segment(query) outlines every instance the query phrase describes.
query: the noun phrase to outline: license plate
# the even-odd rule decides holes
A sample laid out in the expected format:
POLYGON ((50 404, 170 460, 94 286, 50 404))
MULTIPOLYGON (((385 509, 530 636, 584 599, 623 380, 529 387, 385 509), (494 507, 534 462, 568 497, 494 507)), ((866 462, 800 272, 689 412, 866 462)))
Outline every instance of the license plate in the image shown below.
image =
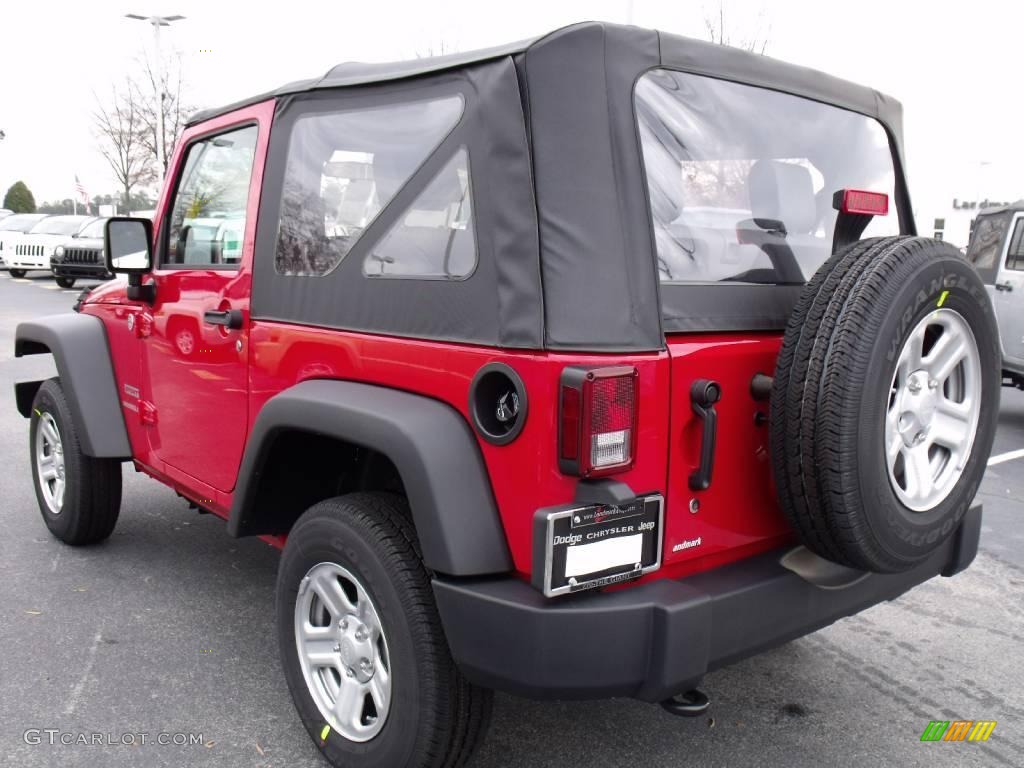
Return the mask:
POLYGON ((622 505, 592 505, 559 507, 539 510, 535 522, 535 545, 534 582, 548 597, 600 587, 636 578, 661 566, 663 498, 654 494, 622 505))

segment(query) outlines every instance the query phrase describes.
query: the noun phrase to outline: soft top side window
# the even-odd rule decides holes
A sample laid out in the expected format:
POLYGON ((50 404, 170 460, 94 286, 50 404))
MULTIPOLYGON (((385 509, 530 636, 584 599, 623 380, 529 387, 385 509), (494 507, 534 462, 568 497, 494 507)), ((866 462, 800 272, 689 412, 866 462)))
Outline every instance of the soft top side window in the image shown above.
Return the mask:
POLYGON ((363 275, 375 278, 466 279, 473 271, 478 261, 473 227, 469 164, 467 151, 463 146, 443 167, 367 255, 363 264, 363 275))
MULTIPOLYGON (((635 103, 651 208, 660 280, 665 283, 735 282, 748 283, 804 283, 830 255, 836 214, 832 207, 832 193, 845 187, 886 193, 894 200, 895 172, 888 136, 880 123, 866 116, 812 100, 759 87, 658 68, 640 77, 635 90, 635 103), (785 238, 786 259, 775 249, 759 246, 766 230, 785 238)), ((900 233, 896 213, 874 219, 865 236, 900 233)))
POLYGON ((305 115, 297 119, 290 136, 283 186, 274 266, 277 274, 304 276, 324 275, 336 268, 379 214, 456 125, 464 111, 462 96, 449 97, 364 109, 305 115))
POLYGON ((1009 246, 1005 265, 1007 269, 1017 271, 1024 271, 1024 218, 1018 218, 1016 221, 1014 232, 1009 246))

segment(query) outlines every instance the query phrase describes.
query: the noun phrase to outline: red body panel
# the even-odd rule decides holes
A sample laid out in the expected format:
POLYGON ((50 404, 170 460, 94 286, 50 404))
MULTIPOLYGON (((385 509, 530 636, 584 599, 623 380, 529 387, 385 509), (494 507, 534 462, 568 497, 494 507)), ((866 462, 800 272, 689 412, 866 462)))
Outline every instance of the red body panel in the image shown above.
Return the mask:
POLYGON ((777 334, 722 335, 672 336, 667 340, 672 361, 673 403, 669 440, 670 456, 667 507, 671 512, 666 520, 664 562, 674 574, 695 572, 778 546, 792 538, 792 533, 777 504, 771 476, 767 403, 755 400, 749 387, 756 373, 772 375, 782 336, 777 334), (717 439, 712 485, 706 491, 690 491, 687 478, 698 465, 703 423, 690 408, 689 391, 692 381, 702 378, 716 380, 721 386, 722 398, 715 406, 718 416, 717 439), (697 501, 697 512, 690 512, 691 500, 697 501))
POLYGON ((489 348, 411 340, 255 321, 249 333, 252 350, 250 416, 253 421, 264 403, 280 390, 307 378, 339 378, 394 387, 447 402, 469 420, 469 388, 474 374, 484 365, 497 360, 512 366, 523 380, 529 401, 529 414, 522 432, 512 443, 499 447, 478 439, 517 571, 527 575, 531 569, 531 531, 535 509, 572 501, 577 480, 559 472, 557 456, 558 414, 558 385, 563 368, 570 365, 606 365, 614 361, 638 366, 640 399, 637 462, 632 470, 615 476, 640 492, 663 492, 668 466, 667 432, 669 391, 669 366, 666 354, 629 356, 571 355, 508 352, 489 348))
POLYGON ((154 231, 158 233, 169 212, 190 141, 237 126, 254 123, 259 127, 249 191, 241 260, 237 269, 155 268, 151 275, 156 288, 156 301, 145 313, 146 340, 142 347, 142 399, 156 411, 148 428, 150 463, 195 492, 190 495, 209 507, 219 493, 233 490, 248 430, 248 329, 230 330, 203 322, 205 310, 241 310, 247 318, 251 291, 252 261, 260 191, 273 111, 273 101, 248 107, 185 132, 172 161, 170 179, 160 200, 154 231))
MULTIPOLYGON (((520 435, 505 447, 478 440, 517 572, 527 577, 532 567, 532 525, 537 508, 572 502, 578 479, 561 473, 558 463, 558 403, 560 378, 566 366, 636 365, 638 372, 639 402, 636 454, 633 468, 613 476, 641 494, 658 493, 666 496, 663 567, 644 581, 703 570, 779 545, 792 538, 776 504, 770 478, 766 426, 755 422, 755 414, 766 409, 750 395, 750 380, 758 372, 771 374, 781 340, 777 334, 670 336, 667 352, 633 355, 563 354, 512 351, 450 343, 440 343, 253 320, 249 316, 254 235, 273 101, 234 112, 186 132, 175 153, 170 178, 176 181, 190 140, 243 123, 258 123, 259 135, 248 204, 242 261, 237 270, 155 269, 157 301, 152 308, 126 301, 123 282, 96 290, 81 310, 101 317, 106 325, 135 465, 221 517, 227 515, 246 437, 265 402, 279 392, 307 378, 337 378, 397 388, 445 402, 469 420, 469 387, 476 372, 488 362, 502 361, 515 369, 524 382, 529 403, 527 421, 520 435), (722 387, 714 478, 709 490, 691 494, 686 481, 696 465, 701 442, 700 425, 689 406, 689 386, 697 378, 715 379, 722 387), (239 332, 204 324, 204 310, 242 309, 246 323, 239 332), (699 539, 701 544, 682 549, 681 543, 699 539), (700 502, 697 513, 690 512, 691 498, 700 502)), ((177 184, 172 180, 161 199, 154 231, 159 232, 177 184)), ((263 537, 281 547, 284 537, 263 537)))

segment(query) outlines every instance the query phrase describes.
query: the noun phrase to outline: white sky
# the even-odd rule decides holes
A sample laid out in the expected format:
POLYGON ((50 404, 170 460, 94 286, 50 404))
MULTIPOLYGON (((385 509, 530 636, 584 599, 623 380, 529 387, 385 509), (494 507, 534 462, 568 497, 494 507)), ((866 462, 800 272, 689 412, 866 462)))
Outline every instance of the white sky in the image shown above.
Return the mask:
MULTIPOLYGON (((409 58, 445 43, 466 50, 513 41, 587 18, 632 23, 704 39, 704 12, 718 9, 717 0, 519 0, 513 3, 460 0, 345 2, 253 2, 177 0, 53 1, 6 3, 0 11, 0 128, 8 135, 0 144, 0 194, 17 179, 25 180, 39 201, 72 197, 75 172, 91 194, 116 192, 116 184, 97 151, 91 116, 96 100, 129 70, 152 37, 149 25, 123 18, 124 12, 187 16, 165 31, 164 46, 182 52, 192 103, 212 107, 296 80, 320 75, 333 65, 346 60, 380 61, 409 58)), ((819 0, 725 0, 727 29, 741 38, 758 25, 769 34, 768 54, 875 87, 903 101, 911 194, 918 212, 947 210, 953 197, 1010 200, 1024 197, 1024 153, 1018 129, 1019 104, 1015 79, 1024 25, 1024 1, 996 0, 987 3, 856 0, 840 3, 819 0)))

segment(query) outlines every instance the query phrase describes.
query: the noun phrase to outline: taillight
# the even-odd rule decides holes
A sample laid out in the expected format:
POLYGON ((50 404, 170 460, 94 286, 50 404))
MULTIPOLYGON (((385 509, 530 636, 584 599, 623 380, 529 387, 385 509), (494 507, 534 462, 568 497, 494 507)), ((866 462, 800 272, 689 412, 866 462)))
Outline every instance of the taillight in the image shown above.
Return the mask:
POLYGON ((638 402, 637 369, 631 365, 598 369, 566 368, 561 378, 560 411, 560 442, 559 449, 560 467, 564 473, 585 477, 592 477, 622 471, 632 466, 635 454, 638 402))
POLYGON ((844 189, 836 193, 833 203, 835 208, 843 213, 884 216, 888 214, 888 194, 852 189, 844 189))

